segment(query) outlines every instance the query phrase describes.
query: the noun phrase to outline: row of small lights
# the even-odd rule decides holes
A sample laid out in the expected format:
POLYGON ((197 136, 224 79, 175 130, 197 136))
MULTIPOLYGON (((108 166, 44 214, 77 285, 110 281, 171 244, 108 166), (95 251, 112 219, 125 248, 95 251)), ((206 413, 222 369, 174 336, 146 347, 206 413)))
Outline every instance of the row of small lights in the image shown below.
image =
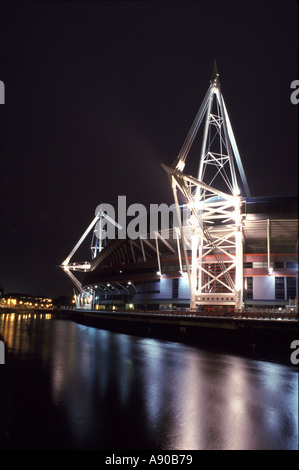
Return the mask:
MULTIPOLYGON (((187 277, 187 272, 180 272, 181 276, 183 277, 187 277)), ((156 274, 161 277, 163 277, 163 274, 159 271, 158 270, 156 274)), ((113 287, 110 283, 107 283, 107 287, 112 287, 112 289, 114 289, 114 285, 113 287)), ((130 287, 128 286, 133 285, 131 281, 128 281, 127 287, 130 287)), ((95 284, 95 288, 98 288, 97 284, 96 286, 95 284)), ((122 271, 119 272, 122 273, 122 271)))
MULTIPOLYGON (((180 272, 182 277, 187 277, 187 272, 180 272)), ((163 277, 163 274, 159 271, 158 270, 156 274, 161 277, 163 277)), ((131 281, 128 281, 127 287, 130 287, 132 285, 134 286, 131 281)), ((110 283, 107 283, 107 287, 112 287, 112 289, 114 289, 114 285, 113 287, 110 283)), ((133 308, 133 304, 131 304, 130 303, 129 308, 133 308)), ((96 285, 93 287, 98 288, 98 286, 96 285)), ((122 273, 121 269, 119 272, 122 273)), ((74 300, 73 301, 74 303, 74 300)))
MULTIPOLYGON (((19 305, 34 306, 39 306, 39 305, 43 307, 44 305, 44 303, 37 303, 27 302, 19 301, 18 303, 19 305)), ((10 299, 1 299, 2 304, 3 303, 7 303, 10 304, 11 302, 14 306, 17 304, 17 300, 16 299, 12 299, 8 298, 10 299)), ((45 303, 45 306, 52 306, 52 303, 45 303)), ((51 302, 51 299, 48 299, 48 302, 51 302)))
MULTIPOLYGON (((5 317, 10 319, 11 320, 15 320, 15 318, 20 319, 32 319, 30 318, 36 319, 38 318, 37 314, 32 315, 30 314, 17 314, 17 315, 14 313, 2 313, 2 315, 1 316, 5 318, 5 317)), ((39 318, 51 319, 52 318, 52 314, 48 314, 42 315, 44 314, 39 314, 39 318)))

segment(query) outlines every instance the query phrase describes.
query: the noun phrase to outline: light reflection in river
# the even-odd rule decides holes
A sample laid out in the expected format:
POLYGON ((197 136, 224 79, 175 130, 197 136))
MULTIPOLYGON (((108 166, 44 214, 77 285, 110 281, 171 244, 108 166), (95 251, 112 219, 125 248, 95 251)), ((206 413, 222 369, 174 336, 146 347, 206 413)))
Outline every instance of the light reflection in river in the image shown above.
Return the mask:
POLYGON ((5 404, 5 399, 1 399, 0 412, 6 408, 0 427, 0 438, 5 436, 4 448, 39 448, 110 449, 165 449, 170 450, 215 449, 298 449, 298 373, 294 366, 255 360, 231 354, 222 354, 178 343, 114 333, 80 325, 70 321, 41 318, 25 318, 0 316, 0 332, 3 336, 7 352, 7 364, 0 369, 0 374, 6 373, 1 392, 5 398, 15 382, 19 382, 19 393, 14 391, 14 403, 5 404), (32 433, 20 434, 25 424, 19 422, 23 413, 26 420, 30 414, 32 433), (24 381, 31 371, 36 380, 30 388, 24 381), (29 401, 26 393, 22 394, 22 386, 30 395, 29 401), (15 376, 23 369, 22 378, 15 376), (18 413, 25 406, 30 409, 18 413), (40 432, 33 432, 40 425, 40 432))

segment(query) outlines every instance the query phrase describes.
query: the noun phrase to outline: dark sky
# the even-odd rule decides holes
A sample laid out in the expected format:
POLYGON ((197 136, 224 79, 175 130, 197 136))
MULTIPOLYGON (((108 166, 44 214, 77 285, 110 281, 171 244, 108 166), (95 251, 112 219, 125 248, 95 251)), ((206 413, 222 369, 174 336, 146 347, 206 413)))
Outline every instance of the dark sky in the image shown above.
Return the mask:
MULTIPOLYGON (((56 2, 0 2, 0 79, 5 83, 6 103, 0 107, 1 211, 1 259, 0 284, 6 292, 26 292, 51 296, 72 295, 72 285, 58 267, 93 219, 96 206, 104 201, 116 206, 117 195, 126 195, 129 203, 172 203, 172 193, 161 163, 171 164, 178 154, 209 85, 215 57, 217 61, 222 89, 242 159, 252 196, 297 196, 298 127, 298 107, 290 103, 291 81, 298 79, 298 6, 296 1, 221 1, 56 2)), ((87 260, 90 255, 90 237, 82 254, 87 260)), ((195 155, 191 165, 197 171, 199 157, 195 155)))

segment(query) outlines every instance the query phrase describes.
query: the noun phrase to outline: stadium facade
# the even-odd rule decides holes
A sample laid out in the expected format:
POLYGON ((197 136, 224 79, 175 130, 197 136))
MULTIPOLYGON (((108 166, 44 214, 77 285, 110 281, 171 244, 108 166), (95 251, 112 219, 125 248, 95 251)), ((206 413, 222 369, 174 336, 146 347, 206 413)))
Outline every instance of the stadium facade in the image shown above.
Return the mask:
MULTIPOLYGON (((118 308, 150 310, 190 308, 190 288, 186 271, 186 264, 183 256, 181 268, 177 246, 177 240, 173 237, 164 240, 162 236, 157 239, 160 260, 158 260, 156 243, 149 236, 145 239, 133 240, 129 239, 123 240, 116 239, 109 242, 91 263, 91 267, 83 276, 82 284, 83 292, 77 294, 77 307, 91 309, 114 309, 118 308)), ((297 307, 298 291, 298 274, 297 241, 298 237, 297 198, 251 198, 244 201, 243 241, 244 245, 243 266, 243 297, 244 307, 293 308, 297 307)), ((211 285, 210 294, 211 302, 207 301, 201 308, 207 310, 214 308, 227 309, 226 300, 227 289, 223 288, 223 293, 213 294, 213 289, 211 285)), ((213 255, 208 255, 203 259, 207 269, 217 272, 218 266, 213 255)), ((232 301, 231 308, 235 307, 232 301)))

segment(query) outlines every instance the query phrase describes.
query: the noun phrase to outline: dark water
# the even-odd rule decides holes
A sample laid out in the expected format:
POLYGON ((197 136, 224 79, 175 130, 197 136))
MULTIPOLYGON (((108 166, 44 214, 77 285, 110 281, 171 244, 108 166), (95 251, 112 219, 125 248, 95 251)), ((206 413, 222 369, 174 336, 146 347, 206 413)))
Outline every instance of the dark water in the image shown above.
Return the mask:
POLYGON ((4 338, 6 353, 6 365, 0 365, 0 449, 128 449, 173 450, 210 449, 214 450, 253 449, 298 449, 298 372, 295 366, 250 359, 231 354, 213 352, 187 345, 165 341, 119 334, 80 325, 71 321, 37 316, 0 315, 0 333, 4 338))

